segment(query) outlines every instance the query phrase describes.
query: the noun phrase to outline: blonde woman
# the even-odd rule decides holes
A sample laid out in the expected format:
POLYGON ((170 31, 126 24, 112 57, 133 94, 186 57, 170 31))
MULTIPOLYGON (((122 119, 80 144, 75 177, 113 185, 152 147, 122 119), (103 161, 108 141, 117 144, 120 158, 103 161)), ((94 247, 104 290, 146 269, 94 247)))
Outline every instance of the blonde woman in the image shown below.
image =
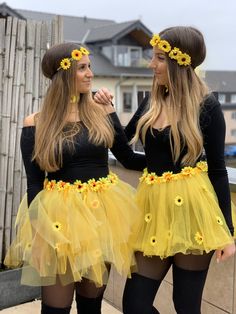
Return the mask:
POLYGON ((80 314, 101 313, 101 303, 111 264, 119 273, 127 275, 132 261, 131 245, 139 215, 133 198, 134 192, 130 186, 122 181, 114 174, 109 172, 108 163, 108 147, 125 167, 142 170, 146 164, 144 157, 133 153, 128 144, 116 114, 97 105, 93 100, 91 94, 91 86, 93 75, 90 66, 89 51, 85 48, 72 43, 58 44, 48 50, 42 59, 42 69, 45 76, 51 80, 41 111, 25 118, 21 140, 21 150, 27 177, 27 196, 22 200, 17 219, 17 235, 9 250, 4 263, 9 266, 23 265, 22 276, 22 284, 42 286, 42 314, 69 313, 75 288, 76 292, 77 309, 80 314))
MULTIPOLYGON (((138 272, 133 274, 131 279, 127 279, 123 299, 123 309, 125 314, 144 314, 159 313, 157 309, 153 307, 153 302, 160 285, 168 270, 172 265, 173 277, 173 298, 175 309, 178 314, 200 314, 201 299, 210 261, 214 252, 216 252, 217 261, 224 261, 235 253, 235 247, 233 239, 234 228, 232 223, 230 197, 227 173, 224 161, 224 151, 225 123, 219 103, 204 83, 196 74, 194 70, 204 61, 206 53, 204 39, 200 31, 191 27, 171 27, 154 36, 150 42, 153 47, 153 56, 150 66, 154 74, 152 91, 150 97, 146 97, 126 128, 126 135, 134 142, 140 138, 144 146, 147 162, 147 167, 140 181, 137 192, 137 201, 143 211, 142 227, 138 235, 138 240, 135 246, 138 272), (207 164, 201 160, 205 149, 207 164)), ((95 99, 108 104, 112 97, 105 88, 97 94, 95 99)))

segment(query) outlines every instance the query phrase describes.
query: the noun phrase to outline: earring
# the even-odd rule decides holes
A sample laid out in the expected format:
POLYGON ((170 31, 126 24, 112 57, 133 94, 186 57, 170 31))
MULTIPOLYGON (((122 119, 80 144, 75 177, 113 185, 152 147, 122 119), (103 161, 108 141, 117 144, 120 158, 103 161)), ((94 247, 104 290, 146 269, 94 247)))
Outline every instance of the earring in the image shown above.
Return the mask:
POLYGON ((168 87, 169 86, 165 85, 165 93, 166 95, 169 91, 168 87))
POLYGON ((71 96, 70 101, 70 102, 74 104, 78 102, 78 98, 80 97, 73 95, 75 96, 71 96))

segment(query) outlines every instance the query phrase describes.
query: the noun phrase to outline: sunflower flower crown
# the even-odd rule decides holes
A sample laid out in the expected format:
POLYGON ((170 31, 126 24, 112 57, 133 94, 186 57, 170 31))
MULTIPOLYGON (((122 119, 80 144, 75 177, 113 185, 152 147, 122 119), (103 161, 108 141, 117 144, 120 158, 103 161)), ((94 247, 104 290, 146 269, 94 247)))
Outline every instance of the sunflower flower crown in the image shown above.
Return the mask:
POLYGON ((191 65, 191 57, 187 53, 183 53, 180 49, 175 47, 173 49, 171 46, 168 41, 164 40, 161 39, 159 35, 160 34, 154 34, 150 42, 151 46, 155 47, 156 46, 161 50, 168 54, 168 56, 172 59, 176 60, 176 61, 180 66, 184 65, 185 66, 191 65))
POLYGON ((89 55, 90 52, 86 49, 87 48, 82 47, 79 49, 74 49, 71 53, 71 57, 69 58, 63 58, 60 62, 60 67, 56 70, 59 71, 60 69, 67 70, 71 67, 71 62, 74 60, 79 61, 82 57, 84 55, 89 55))

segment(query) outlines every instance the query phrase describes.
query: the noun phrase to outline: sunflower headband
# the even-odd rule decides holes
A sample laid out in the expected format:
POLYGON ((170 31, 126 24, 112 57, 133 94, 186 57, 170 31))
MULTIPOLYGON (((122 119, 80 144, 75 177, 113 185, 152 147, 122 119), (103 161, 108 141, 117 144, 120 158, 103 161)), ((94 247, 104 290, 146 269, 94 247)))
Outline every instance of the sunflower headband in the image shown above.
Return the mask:
POLYGON ((71 58, 63 58, 60 63, 60 67, 56 70, 59 71, 61 69, 65 70, 69 69, 73 60, 79 61, 82 57, 84 55, 89 55, 90 52, 86 49, 86 48, 82 47, 79 49, 74 49, 71 53, 71 58))
POLYGON ((172 50, 172 48, 168 41, 164 40, 162 40, 158 34, 154 34, 150 42, 151 46, 157 46, 158 48, 166 53, 168 53, 168 56, 172 59, 176 60, 179 65, 182 66, 182 65, 186 66, 191 65, 191 57, 187 53, 183 53, 180 49, 175 47, 172 50))

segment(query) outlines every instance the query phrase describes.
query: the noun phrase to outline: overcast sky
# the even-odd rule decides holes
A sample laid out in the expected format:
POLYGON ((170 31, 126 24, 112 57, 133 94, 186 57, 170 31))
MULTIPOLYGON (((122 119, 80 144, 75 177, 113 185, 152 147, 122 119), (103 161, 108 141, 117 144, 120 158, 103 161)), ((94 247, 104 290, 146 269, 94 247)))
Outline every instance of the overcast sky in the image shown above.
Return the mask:
POLYGON ((182 25, 190 25, 196 27, 202 31, 205 37, 207 49, 207 58, 202 68, 209 70, 232 70, 236 71, 236 0, 160 0, 68 0, 40 0, 36 1, 30 0, 5 0, 8 6, 12 8, 24 9, 64 15, 85 16, 93 18, 110 19, 117 22, 121 22, 139 19, 149 28, 151 32, 156 33, 169 26, 182 25))

